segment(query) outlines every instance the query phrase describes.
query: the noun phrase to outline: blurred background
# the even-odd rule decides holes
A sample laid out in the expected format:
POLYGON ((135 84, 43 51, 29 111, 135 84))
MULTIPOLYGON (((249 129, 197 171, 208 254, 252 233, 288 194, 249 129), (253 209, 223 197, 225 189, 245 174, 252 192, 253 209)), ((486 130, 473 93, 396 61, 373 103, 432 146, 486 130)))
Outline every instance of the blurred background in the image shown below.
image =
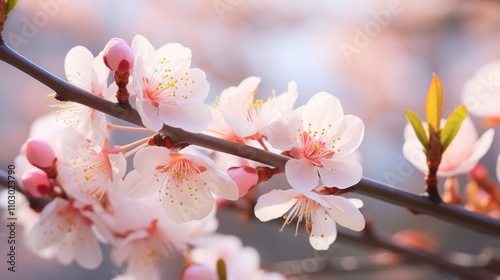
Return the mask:
MULTIPOLYGON (((137 33, 146 36, 156 48, 170 42, 178 42, 193 50, 192 67, 203 68, 211 85, 208 104, 226 87, 237 84, 248 76, 261 76, 260 95, 265 99, 274 88, 279 93, 285 91, 289 80, 298 82, 299 98, 296 105, 303 105, 315 92, 326 91, 335 95, 341 100, 345 113, 357 115, 363 119, 366 128, 364 141, 360 148, 365 176, 416 193, 423 191, 423 174, 413 169, 401 174, 400 167, 409 165, 402 155, 403 129, 406 124, 403 109, 411 109, 423 118, 425 100, 432 72, 437 73, 443 83, 446 113, 460 103, 463 86, 483 64, 500 59, 500 2, 488 0, 445 0, 439 1, 375 0, 358 3, 343 1, 260 1, 236 0, 184 1, 161 0, 134 1, 22 0, 5 25, 4 41, 23 55, 59 77, 64 77, 64 59, 67 52, 76 45, 87 46, 96 56, 112 37, 120 37, 130 42, 137 33), (390 174, 398 176, 399 180, 387 182, 390 174)), ((50 112, 46 95, 52 93, 50 89, 7 64, 0 62, 0 126, 2 133, 0 167, 5 170, 13 161, 27 137, 33 120, 50 112)), ((404 209, 358 195, 365 202, 364 213, 374 221, 374 232, 386 238, 403 229, 413 229, 430 234, 443 249, 469 254, 479 254, 485 247, 500 248, 499 240, 429 217, 412 215, 404 209)), ((220 223, 220 232, 241 235, 245 244, 260 249, 263 265, 281 267, 280 262, 314 257, 314 253, 304 236, 293 239, 292 233, 279 235, 275 224, 249 223, 242 226, 235 214, 222 213, 220 223)), ((53 260, 42 260, 23 247, 18 251, 18 273, 7 273, 4 260, 0 272, 0 279, 110 279, 121 271, 108 261, 95 271, 87 271, 75 265, 63 266, 53 260)), ((391 277, 413 279, 456 279, 425 266, 408 265, 375 270, 357 269, 352 272, 321 272, 295 279, 385 279, 391 277)), ((365 255, 373 249, 338 239, 330 253, 334 264, 346 256, 365 255)), ((497 135, 489 152, 481 161, 493 174, 500 149, 500 141, 497 135)), ((486 129, 479 118, 472 117, 481 135, 486 129)), ((341 265, 340 269, 353 270, 352 265, 341 265)), ((5 242, 0 240, 3 255, 5 242)), ((181 264, 174 260, 173 269, 181 264)), ((21 229, 17 236, 21 243, 21 229)), ((278 179, 270 184, 280 184, 278 179)), ((0 234, 6 234, 2 226, 0 234)))

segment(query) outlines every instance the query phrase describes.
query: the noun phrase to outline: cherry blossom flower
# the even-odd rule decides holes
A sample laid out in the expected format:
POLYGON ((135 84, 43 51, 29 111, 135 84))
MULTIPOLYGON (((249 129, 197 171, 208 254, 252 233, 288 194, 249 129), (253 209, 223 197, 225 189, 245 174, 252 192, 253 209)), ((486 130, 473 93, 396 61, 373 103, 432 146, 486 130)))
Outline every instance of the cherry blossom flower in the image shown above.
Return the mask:
POLYGON ((83 143, 72 149, 67 142, 62 140, 66 144, 59 144, 65 147, 66 156, 58 163, 58 173, 63 189, 74 198, 91 203, 95 200, 100 200, 106 193, 110 193, 117 184, 121 184, 126 171, 126 160, 121 152, 117 152, 112 150, 108 151, 108 147, 107 140, 105 141, 102 149, 95 149, 89 142, 84 139, 79 139, 78 141, 83 143))
POLYGON ((267 136, 272 146, 283 151, 288 151, 292 159, 288 160, 285 167, 286 178, 292 187, 300 192, 310 191, 318 185, 318 172, 324 185, 340 188, 349 187, 359 182, 362 176, 362 168, 360 164, 347 156, 357 149, 363 139, 364 131, 364 124, 358 117, 351 115, 344 115, 340 101, 335 97, 325 92, 321 92, 314 95, 307 104, 284 116, 278 121, 271 124, 268 129, 267 136))
MULTIPOLYGON (((440 166, 439 164, 437 175, 443 177, 450 177, 467 173, 476 166, 481 157, 485 155, 492 143, 494 135, 494 129, 487 130, 478 140, 478 134, 474 125, 470 118, 465 118, 458 132, 455 137, 442 155, 440 166)), ((403 153, 406 159, 412 163, 418 170, 424 173, 428 170, 426 159, 423 148, 414 131, 409 124, 405 128, 405 143, 403 147, 403 153)), ((423 122, 424 129, 427 129, 427 124, 423 122)), ((442 120, 443 127, 445 120, 442 120)))
MULTIPOLYGON (((216 234, 197 240, 195 247, 191 252, 191 259, 194 264, 196 271, 187 270, 188 275, 184 274, 183 277, 184 280, 196 279, 198 278, 189 278, 191 273, 195 273, 201 270, 205 272, 204 276, 211 276, 204 279, 213 279, 217 274, 217 261, 223 261, 226 269, 226 275, 228 280, 285 280, 284 276, 278 273, 268 272, 260 269, 260 257, 257 250, 252 247, 243 247, 241 240, 235 236, 216 234)), ((217 277, 214 279, 220 279, 217 277)))
POLYGON ((500 61, 494 61, 482 66, 464 86, 462 94, 462 99, 468 110, 472 114, 481 117, 486 118, 486 123, 500 125, 500 111, 498 108, 498 104, 500 104, 500 61))
POLYGON ((203 71, 196 68, 190 68, 191 60, 191 50, 177 43, 166 44, 155 51, 150 42, 144 37, 138 35, 133 38, 132 46, 136 57, 133 73, 133 87, 136 94, 136 105, 143 123, 146 127, 155 131, 160 130, 164 123, 172 126, 179 127, 192 132, 201 132, 212 120, 212 115, 208 105, 203 103, 208 94, 209 86, 203 71))
POLYGON ((300 223, 303 222, 309 234, 309 241, 313 248, 317 250, 327 250, 331 244, 335 241, 337 234, 336 226, 335 222, 343 226, 356 231, 362 231, 365 225, 365 221, 363 216, 358 209, 362 206, 362 201, 355 199, 347 199, 341 196, 329 195, 321 195, 313 191, 311 192, 300 193, 293 189, 287 190, 275 190, 263 195, 259 198, 255 207, 255 216, 264 222, 271 220, 282 216, 285 221, 279 232, 283 232, 283 228, 291 223, 297 218, 295 236, 297 236, 300 223))
POLYGON ((203 156, 197 156, 172 152, 164 148, 149 146, 138 151, 134 158, 134 170, 127 175, 124 182, 124 190, 127 196, 133 199, 137 199, 150 196, 157 192, 167 215, 175 222, 180 223, 194 219, 201 220, 210 214, 214 205, 214 194, 222 198, 232 200, 238 199, 238 190, 234 182, 225 174, 217 170, 211 160, 203 156))
POLYGON ((162 279, 159 269, 164 260, 170 259, 175 254, 186 250, 190 236, 186 228, 169 220, 161 207, 156 206, 152 198, 133 200, 128 199, 123 192, 122 186, 118 186, 119 192, 107 200, 107 207, 98 207, 89 215, 93 220, 100 236, 112 245, 111 260, 118 266, 127 265, 125 272, 122 276, 126 279, 162 279))
POLYGON ((236 87, 233 86, 225 89, 213 104, 212 110, 214 116, 214 120, 207 129, 208 132, 216 136, 231 141, 240 142, 245 138, 257 139, 261 138, 270 123, 278 119, 280 114, 292 109, 297 98, 297 86, 295 82, 290 82, 288 86, 288 91, 276 97, 274 94, 265 101, 261 99, 253 100, 257 92, 257 87, 261 79, 258 77, 249 77, 244 80, 236 87))
POLYGON ((149 206, 150 200, 122 200, 121 203, 114 205, 114 210, 111 216, 106 215, 104 219, 106 224, 104 232, 107 239, 112 241, 113 248, 111 254, 111 259, 117 266, 121 266, 125 263, 128 263, 126 273, 134 276, 138 279, 159 279, 159 267, 165 259, 169 259, 174 253, 186 250, 187 248, 188 235, 186 229, 172 222, 161 213, 162 215, 149 206))
MULTIPOLYGON (((82 46, 76 46, 69 51, 65 59, 65 70, 68 81, 72 84, 97 96, 104 98, 114 98, 113 94, 111 94, 116 87, 111 87, 108 91, 107 80, 110 71, 105 65, 103 61, 103 54, 102 52, 96 57, 86 48, 82 46)), ((55 112, 57 118, 84 135, 88 139, 92 140, 95 145, 102 146, 107 134, 107 123, 105 114, 82 104, 66 101, 52 106, 60 109, 55 112)))
POLYGON ((75 261, 84 268, 89 269, 95 269, 102 261, 102 252, 95 235, 92 230, 93 223, 88 214, 90 211, 83 205, 74 200, 69 201, 59 198, 55 198, 42 210, 39 221, 33 227, 29 235, 29 242, 36 250, 53 249, 55 252, 54 256, 63 264, 68 264, 75 261))

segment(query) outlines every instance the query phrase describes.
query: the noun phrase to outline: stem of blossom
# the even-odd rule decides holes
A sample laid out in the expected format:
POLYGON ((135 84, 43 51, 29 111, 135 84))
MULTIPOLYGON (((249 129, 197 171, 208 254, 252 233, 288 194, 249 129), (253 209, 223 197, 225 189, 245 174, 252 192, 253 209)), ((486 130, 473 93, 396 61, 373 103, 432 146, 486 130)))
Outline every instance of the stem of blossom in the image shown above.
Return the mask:
POLYGON ((264 150, 269 151, 269 150, 265 144, 262 138, 263 137, 258 138, 257 140, 263 148, 264 150))
POLYGON ((128 131, 146 132, 155 132, 147 128, 141 127, 133 127, 117 125, 112 124, 108 123, 107 125, 107 129, 119 130, 128 131))
POLYGON ((427 153, 427 160, 428 170, 425 175, 426 188, 425 190, 427 195, 431 201, 435 203, 439 203, 442 201, 438 191, 437 185, 438 183, 437 176, 437 172, 439 165, 441 161, 442 151, 441 145, 438 134, 431 134, 429 141, 429 149, 427 153))
POLYGON ((257 183, 268 181, 270 178, 276 174, 284 173, 284 170, 276 168, 272 168, 260 166, 255 168, 257 172, 258 176, 258 181, 257 183))
POLYGON ((113 147, 112 151, 117 152, 125 152, 130 149, 135 147, 141 144, 146 143, 151 139, 150 137, 146 137, 144 138, 143 138, 128 144, 120 146, 117 146, 113 147), (118 149, 115 148, 117 147, 118 149))
POLYGON ((129 97, 130 95, 126 87, 129 81, 130 73, 129 69, 128 71, 124 72, 120 72, 116 71, 114 73, 114 80, 118 88, 116 95, 117 100, 119 105, 123 108, 128 109, 126 108, 131 108, 131 106, 129 102, 129 97))
POLYGON ((129 151, 123 154, 124 158, 127 158, 134 154, 141 149, 147 146, 149 144, 145 143, 143 143, 141 144, 129 151))
POLYGON ((46 173, 48 177, 52 179, 56 178, 57 174, 57 170, 56 163, 57 165, 56 161, 52 166, 44 168, 38 167, 39 168, 46 173))

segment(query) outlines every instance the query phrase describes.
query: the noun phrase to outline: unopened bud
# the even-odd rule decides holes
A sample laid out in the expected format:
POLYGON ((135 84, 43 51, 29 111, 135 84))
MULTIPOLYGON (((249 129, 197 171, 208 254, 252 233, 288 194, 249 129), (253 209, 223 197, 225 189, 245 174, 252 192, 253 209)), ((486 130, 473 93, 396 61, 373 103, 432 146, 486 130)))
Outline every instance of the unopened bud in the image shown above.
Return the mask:
POLYGON ((31 164, 39 168, 43 169, 53 167, 56 161, 56 157, 52 148, 45 140, 37 138, 30 138, 26 143, 25 153, 28 160, 31 164))
POLYGON ((204 266, 200 265, 191 265, 185 270, 182 276, 182 280, 218 280, 219 278, 216 274, 215 272, 204 266))
POLYGON ((242 167, 232 167, 227 170, 228 175, 236 184, 239 191, 240 198, 248 193, 258 182, 259 178, 257 171, 253 168, 246 166, 242 167))
POLYGON ((103 59, 106 66, 112 70, 118 72, 122 73, 127 71, 131 69, 134 65, 135 56, 132 48, 125 40, 115 37, 110 40, 104 49, 104 54, 103 59))
POLYGON ((47 194, 51 188, 51 184, 49 179, 46 173, 39 169, 35 168, 27 171, 22 175, 21 179, 23 187, 26 193, 31 196, 35 198, 40 198, 47 194))

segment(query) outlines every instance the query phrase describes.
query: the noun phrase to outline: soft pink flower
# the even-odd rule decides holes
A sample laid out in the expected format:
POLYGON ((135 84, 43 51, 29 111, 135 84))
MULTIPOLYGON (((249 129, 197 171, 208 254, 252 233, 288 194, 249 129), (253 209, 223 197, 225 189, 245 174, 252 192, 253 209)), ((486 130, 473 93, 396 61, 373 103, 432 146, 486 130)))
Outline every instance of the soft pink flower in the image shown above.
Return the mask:
POLYGON ((217 262, 220 260, 224 262, 226 269, 227 280, 235 279, 242 280, 284 280, 285 278, 281 274, 266 272, 260 268, 260 257, 258 251, 252 247, 243 247, 241 240, 235 236, 216 234, 198 240, 194 248, 191 252, 191 260, 198 266, 202 266, 207 273, 211 275, 217 275, 217 262))
POLYGON ((317 250, 327 250, 331 244, 335 241, 337 234, 336 226, 335 222, 343 226, 356 231, 361 231, 365 225, 365 221, 363 216, 358 210, 362 205, 361 200, 347 199, 341 196, 329 195, 321 195, 315 192, 310 192, 300 193, 293 189, 287 190, 275 190, 263 195, 259 198, 255 207, 255 215, 263 222, 282 217, 285 221, 279 232, 283 232, 283 228, 291 223, 296 217, 297 221, 295 232, 297 236, 300 223, 304 223, 309 234, 309 240, 313 248, 317 250))
POLYGON ((108 202, 110 202, 111 211, 106 211, 102 209, 94 213, 96 225, 103 237, 112 244, 111 259, 117 266, 121 266, 126 263, 127 264, 126 275, 137 277, 134 279, 162 279, 159 276, 159 270, 164 260, 172 258, 175 254, 186 250, 190 238, 187 230, 181 225, 174 223, 168 219, 162 209, 158 212, 156 207, 152 204, 150 199, 131 200, 122 195, 118 195, 108 202))
MULTIPOLYGON (((443 177, 449 177, 467 173, 479 162, 480 158, 486 154, 492 143, 494 135, 494 129, 487 130, 478 140, 478 134, 474 125, 470 118, 466 118, 463 122, 457 134, 443 154, 438 170, 437 175, 443 177)), ((424 173, 428 170, 426 159, 423 148, 414 131, 409 124, 405 128, 404 136, 405 138, 405 143, 403 147, 403 151, 405 158, 409 161, 420 171, 424 173)), ((424 128, 428 128, 425 122, 423 124, 424 128)), ((442 126, 444 126, 444 120, 442 120, 442 126)))
POLYGON ((104 50, 103 60, 106 66, 112 70, 118 72, 125 72, 131 69, 134 65, 135 56, 132 47, 125 40, 115 37, 110 40, 105 47, 104 50))
POLYGON ((39 198, 45 195, 51 188, 51 184, 49 179, 46 173, 38 168, 34 168, 27 171, 23 173, 22 178, 22 182, 23 188, 27 194, 35 198, 39 198))
POLYGON ((288 91, 278 96, 273 95, 265 101, 261 99, 254 100, 257 93, 257 87, 261 79, 258 77, 249 77, 244 80, 236 87, 233 86, 225 89, 220 96, 217 96, 212 108, 214 120, 207 129, 208 132, 218 137, 237 142, 241 141, 245 138, 259 139, 264 135, 267 127, 270 123, 278 119, 282 113, 292 109, 297 98, 297 86, 295 82, 290 82, 288 86, 288 91))
POLYGON ((122 153, 116 153, 107 149, 107 139, 104 143, 102 149, 97 149, 89 144, 85 139, 79 139, 81 145, 76 145, 75 149, 71 149, 69 142, 65 147, 66 156, 58 163, 58 173, 63 189, 74 198, 91 203, 99 200, 107 193, 109 194, 112 190, 117 188, 117 185, 122 183, 122 179, 126 172, 126 161, 122 153))
POLYGON ((191 50, 176 43, 166 44, 155 51, 149 40, 137 34, 133 40, 132 44, 136 57, 133 73, 133 85, 136 96, 136 105, 144 126, 157 132, 165 124, 195 132, 201 132, 212 120, 212 115, 209 106, 203 103, 208 94, 209 84, 203 71, 196 68, 190 68, 191 60, 191 50))
POLYGON ((285 167, 286 178, 292 187, 300 192, 309 192, 318 185, 319 174, 324 185, 346 188, 358 183, 362 176, 362 168, 360 164, 347 156, 357 149, 363 139, 364 131, 364 124, 358 117, 351 115, 344 115, 340 101, 335 97, 325 92, 321 92, 314 95, 307 104, 284 116, 279 120, 271 124, 268 129, 267 134, 269 141, 273 147, 284 151, 288 151, 292 159, 288 160, 285 167))
POLYGON ((88 215, 89 211, 82 205, 75 201, 70 201, 59 198, 55 198, 42 210, 39 221, 33 227, 29 235, 29 243, 37 250, 53 249, 55 252, 54 256, 63 264, 68 264, 74 261, 84 268, 89 269, 94 269, 99 266, 102 261, 102 252, 97 240, 92 230, 93 223, 88 215))
POLYGON ((127 174, 124 183, 124 190, 127 196, 134 199, 144 198, 157 193, 166 213, 174 222, 181 223, 194 219, 200 220, 208 216, 214 207, 214 194, 225 199, 238 200, 238 190, 235 184, 227 175, 216 169, 213 162, 206 157, 172 152, 162 147, 150 146, 138 151, 134 158, 134 170, 127 174))
POLYGON ((56 157, 52 148, 46 140, 39 138, 29 138, 25 144, 25 153, 28 160, 32 165, 41 168, 48 168, 53 166, 56 162, 56 157))
POLYGON ((182 276, 182 280, 218 280, 219 278, 216 271, 202 265, 194 264, 196 265, 192 265, 185 269, 182 276))
MULTIPOLYGON (((76 46, 69 51, 65 59, 65 70, 67 78, 70 83, 99 97, 110 99, 114 98, 114 94, 116 85, 112 89, 107 87, 107 81, 109 73, 109 69, 104 65, 102 52, 96 57, 87 49, 82 46, 76 46)), ((57 118, 76 130, 97 145, 102 146, 107 135, 107 123, 105 114, 89 107, 75 102, 66 101, 51 106, 60 109, 55 112, 57 118)))

